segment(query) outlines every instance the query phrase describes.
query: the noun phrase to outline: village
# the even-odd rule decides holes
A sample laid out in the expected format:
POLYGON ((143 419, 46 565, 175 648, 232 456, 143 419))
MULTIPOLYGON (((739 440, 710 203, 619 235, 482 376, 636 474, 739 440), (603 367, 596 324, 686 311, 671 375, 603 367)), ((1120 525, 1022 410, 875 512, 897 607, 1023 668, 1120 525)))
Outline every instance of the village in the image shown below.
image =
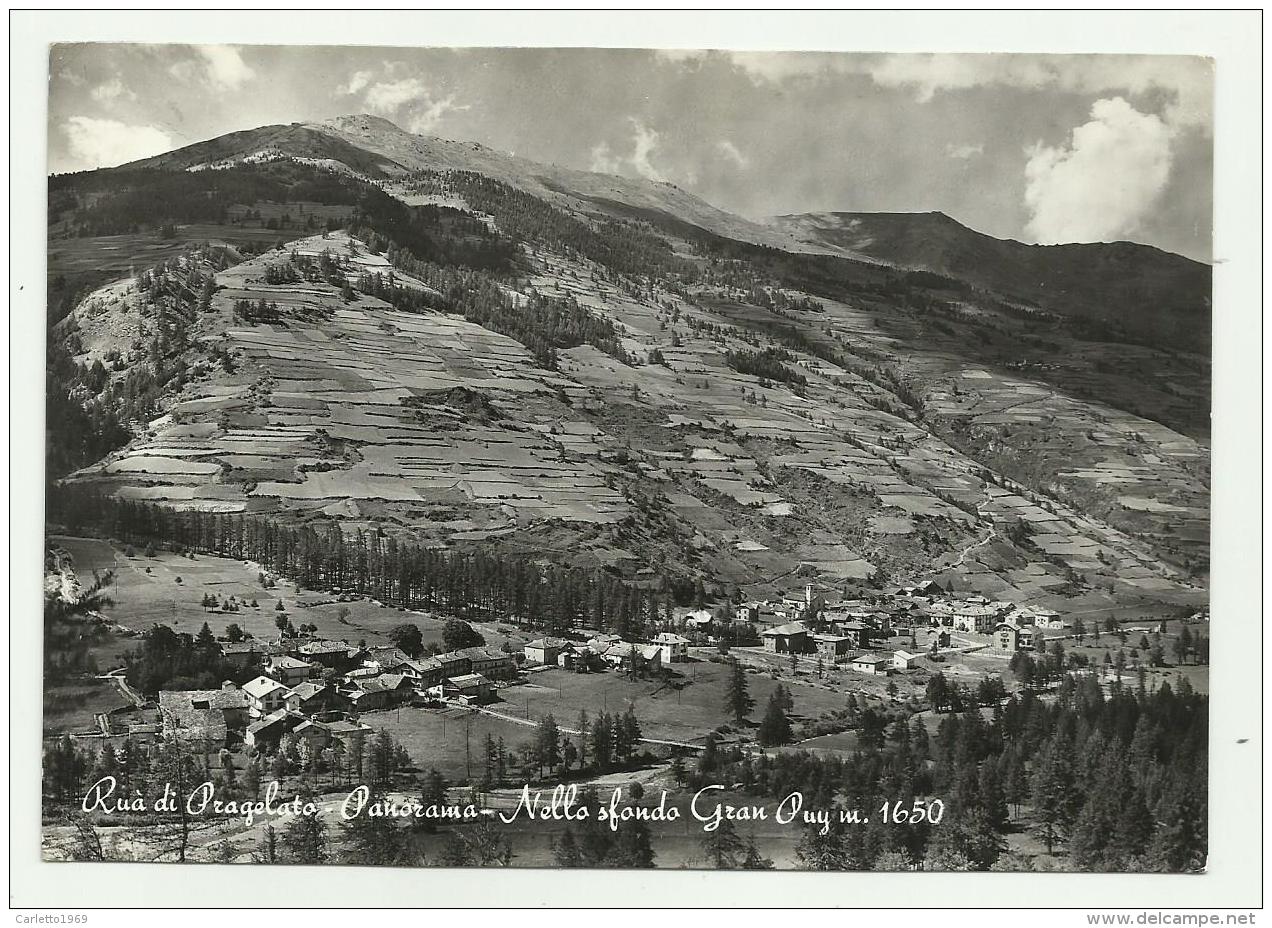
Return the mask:
MULTIPOLYGON (((217 641, 225 665, 254 676, 239 686, 228 680, 217 690, 161 690, 154 705, 147 703, 100 717, 102 734, 144 743, 157 737, 182 743, 213 766, 220 751, 234 748, 272 755, 286 736, 317 753, 339 740, 346 748, 375 731, 372 723, 387 709, 487 708, 501 702, 501 690, 537 680, 547 671, 654 679, 673 676, 691 664, 726 658, 738 661, 751 672, 823 679, 846 670, 862 690, 869 679, 893 677, 916 695, 947 655, 981 654, 1007 668, 1006 660, 1018 652, 1042 652, 1048 639, 1070 636, 1072 625, 1053 611, 971 596, 956 598, 929 582, 884 592, 869 599, 831 599, 807 585, 801 593, 775 600, 675 611, 672 621, 645 640, 633 641, 587 629, 572 629, 566 637, 540 636, 524 642, 518 651, 506 640, 502 647, 476 646, 413 656, 395 645, 364 645, 304 635, 217 641)), ((888 691, 901 692, 894 681, 888 691)))

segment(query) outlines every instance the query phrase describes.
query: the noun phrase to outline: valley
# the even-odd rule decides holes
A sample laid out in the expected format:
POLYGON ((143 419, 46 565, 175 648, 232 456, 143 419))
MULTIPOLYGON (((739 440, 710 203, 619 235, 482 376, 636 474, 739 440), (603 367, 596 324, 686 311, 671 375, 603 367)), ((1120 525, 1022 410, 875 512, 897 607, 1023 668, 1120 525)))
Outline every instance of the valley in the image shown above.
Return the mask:
MULTIPOLYGON (((987 826, 975 804, 955 808, 969 834, 992 833, 992 847, 955 835, 967 869, 1065 865, 1025 784, 1070 747, 1056 718, 1135 717, 1181 718, 1180 751, 1202 749, 1209 674, 1209 357, 1195 334, 1209 326, 1208 268, 1117 244, 1041 253, 926 216, 782 217, 766 224, 730 215, 665 182, 564 170, 467 143, 415 136, 375 116, 245 130, 116 169, 53 178, 50 186, 45 721, 48 808, 78 788, 80 746, 107 765, 118 742, 179 766, 184 737, 203 747, 194 763, 232 791, 269 773, 291 790, 328 792, 374 768, 377 788, 494 795, 522 780, 681 787, 720 775, 742 796, 774 797, 786 781, 816 783, 829 803, 837 776, 872 803, 880 783, 931 796, 977 777, 1001 821, 987 826), (216 716, 208 737, 184 726, 202 711, 216 716), (994 751, 954 755, 960 738, 994 751)), ((221 822, 191 859, 255 860, 268 833, 221 822)), ((563 859, 555 834, 517 837, 521 864, 563 859)), ((760 835, 784 867, 803 859, 810 836, 760 835)), ((74 854, 77 834, 46 821, 46 854, 74 854)), ((697 861, 698 842, 677 831, 661 863, 697 861)), ((467 850, 432 845, 430 863, 473 864, 467 850)), ((904 853, 942 868, 924 833, 904 853)), ((866 868, 888 857, 873 846, 839 869, 866 868)), ((1187 795, 1196 770, 1181 764, 1168 781, 1187 795)), ((425 861, 415 845, 377 863, 425 861)), ((124 843, 168 826, 123 828, 124 843)))

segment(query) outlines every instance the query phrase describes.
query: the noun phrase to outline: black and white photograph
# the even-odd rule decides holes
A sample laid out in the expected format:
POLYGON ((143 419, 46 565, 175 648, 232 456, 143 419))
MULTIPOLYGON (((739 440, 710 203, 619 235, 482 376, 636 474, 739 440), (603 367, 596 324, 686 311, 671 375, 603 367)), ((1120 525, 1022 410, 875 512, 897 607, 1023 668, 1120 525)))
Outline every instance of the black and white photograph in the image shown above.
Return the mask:
MULTIPOLYGON (((1215 298, 1215 59, 1199 54, 991 53, 449 45, 404 30, 396 43, 282 44, 262 30, 253 44, 56 41, 47 47, 42 662, 25 711, 40 714, 40 750, 13 747, 13 762, 39 766, 40 860, 56 868, 98 863, 217 865, 225 886, 260 865, 446 869, 818 871, 937 873, 1204 875, 1211 866, 1212 390, 1215 315, 1260 317, 1215 298)), ((1260 605, 1214 618, 1231 658, 1215 679, 1260 675, 1260 605)), ((1257 766, 1261 717, 1253 704, 1246 758, 1257 766)))

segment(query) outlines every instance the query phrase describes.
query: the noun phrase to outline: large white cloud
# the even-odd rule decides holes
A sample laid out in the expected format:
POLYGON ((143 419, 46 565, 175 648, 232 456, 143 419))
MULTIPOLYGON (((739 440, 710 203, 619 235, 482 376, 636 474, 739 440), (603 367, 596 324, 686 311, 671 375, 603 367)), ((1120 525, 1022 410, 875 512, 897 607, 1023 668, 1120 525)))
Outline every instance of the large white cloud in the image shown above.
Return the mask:
POLYGON ((225 91, 238 90, 245 83, 255 77, 255 71, 244 61, 237 47, 229 45, 193 45, 194 58, 178 61, 169 67, 169 73, 180 80, 187 82, 201 80, 216 90, 225 91))
MULTIPOLYGON (((658 132, 635 118, 628 118, 633 129, 631 156, 622 156, 612 151, 608 143, 603 141, 590 150, 590 169, 596 172, 614 174, 635 174, 650 180, 664 182, 668 178, 653 162, 653 157, 659 143, 660 136, 658 132)), ((687 183, 694 180, 693 171, 684 172, 687 183)))
POLYGON ((428 96, 428 86, 419 78, 407 78, 394 81, 382 81, 369 86, 364 98, 366 104, 372 111, 385 114, 393 114, 416 99, 428 96))
POLYGON ((68 139, 70 152, 84 168, 111 167, 165 152, 174 147, 171 139, 164 131, 152 126, 129 125, 115 120, 73 116, 62 126, 68 139))
POLYGON ((1099 99, 1092 107, 1090 121, 1074 129, 1066 145, 1053 147, 1037 144, 1027 151, 1025 202, 1031 215, 1025 230, 1041 243, 1110 241, 1134 232, 1166 184, 1171 166, 1171 129, 1156 115, 1139 112, 1122 98, 1099 99))
POLYGON ((364 70, 359 70, 352 74, 347 84, 337 90, 339 93, 345 95, 355 95, 368 86, 373 76, 372 72, 364 70))
POLYGON ((368 81, 363 79, 365 72, 358 72, 351 81, 349 86, 367 86, 363 99, 366 107, 372 112, 401 119, 408 130, 417 133, 427 132, 435 128, 447 113, 469 109, 468 105, 456 104, 454 94, 444 97, 434 97, 429 85, 419 78, 407 78, 383 81, 368 85, 368 81))
POLYGON ((204 45, 197 48, 204 61, 207 75, 211 83, 218 87, 231 90, 236 89, 255 76, 255 71, 244 62, 237 47, 226 45, 204 45))
POLYGON ((633 141, 633 151, 631 163, 636 172, 647 179, 658 181, 665 181, 665 177, 652 163, 651 158, 658 145, 659 133, 637 121, 633 121, 634 132, 633 141))

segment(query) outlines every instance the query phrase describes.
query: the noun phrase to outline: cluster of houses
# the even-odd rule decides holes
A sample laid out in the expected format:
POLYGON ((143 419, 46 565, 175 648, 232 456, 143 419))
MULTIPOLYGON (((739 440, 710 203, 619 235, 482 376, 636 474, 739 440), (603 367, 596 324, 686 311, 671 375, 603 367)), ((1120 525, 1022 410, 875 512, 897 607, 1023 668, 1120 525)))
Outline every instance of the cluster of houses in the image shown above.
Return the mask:
POLYGON ((227 681, 219 690, 165 691, 159 696, 160 724, 153 733, 200 743, 211 753, 240 742, 267 751, 288 733, 321 749, 335 739, 347 741, 364 736, 369 727, 356 721, 361 713, 421 700, 438 700, 473 705, 492 700, 498 682, 515 678, 521 665, 531 668, 557 667, 580 672, 613 670, 645 674, 688 659, 691 644, 707 644, 722 633, 721 622, 751 624, 768 653, 814 656, 828 664, 875 676, 912 669, 923 654, 887 646, 888 639, 900 634, 915 637, 924 629, 927 645, 949 646, 951 633, 980 638, 992 648, 1008 652, 1043 648, 1045 629, 1063 629, 1066 623, 1055 612, 972 596, 955 597, 932 582, 886 591, 868 600, 828 600, 808 585, 800 594, 778 600, 742 603, 726 621, 701 608, 677 616, 676 631, 664 631, 642 643, 603 633, 573 638, 544 637, 528 642, 520 653, 480 646, 414 658, 395 647, 356 647, 342 641, 310 639, 251 640, 221 643, 224 660, 240 671, 260 670, 241 687, 227 681))
MULTIPOLYGON (((1054 611, 1002 601, 992 601, 980 595, 953 596, 933 581, 884 591, 868 599, 828 599, 807 585, 801 594, 773 600, 747 602, 738 607, 733 621, 753 624, 766 652, 815 656, 829 664, 846 665, 860 672, 872 674, 911 668, 918 656, 902 650, 879 654, 872 651, 897 634, 924 635, 927 643, 947 648, 954 634, 977 640, 995 649, 1011 652, 1043 648, 1045 630, 1065 630, 1069 622, 1054 611)), ((698 641, 718 630, 721 622, 703 609, 683 615, 684 631, 698 641)))
POLYGON ((335 739, 348 741, 365 735, 371 728, 356 721, 361 713, 435 699, 468 706, 493 700, 497 683, 515 678, 521 665, 555 666, 581 671, 657 672, 666 664, 688 660, 689 638, 665 631, 649 642, 628 642, 616 635, 595 635, 585 642, 546 637, 528 643, 521 653, 486 647, 471 647, 429 656, 412 657, 396 647, 356 647, 342 641, 311 639, 250 640, 220 643, 225 661, 238 670, 260 669, 256 676, 239 686, 227 680, 219 690, 162 691, 159 696, 160 728, 166 739, 180 739, 209 755, 238 743, 267 752, 286 735, 307 739, 319 751, 335 739))
POLYGON ((356 721, 361 712, 389 708, 421 699, 445 699, 467 705, 490 701, 497 681, 514 677, 518 666, 513 653, 480 646, 415 659, 396 647, 359 648, 339 641, 300 639, 269 641, 253 640, 221 644, 224 658, 239 669, 260 668, 260 673, 239 687, 227 680, 219 690, 164 691, 159 694, 161 729, 166 739, 180 739, 213 753, 238 742, 259 750, 270 750, 286 734, 306 739, 319 751, 336 738, 346 742, 365 735, 371 728, 356 721))
POLYGON ((633 642, 624 640, 618 635, 595 634, 585 642, 549 637, 534 640, 524 646, 524 657, 528 664, 540 666, 554 666, 577 671, 613 669, 626 672, 635 671, 656 672, 665 665, 687 661, 690 639, 672 632, 661 632, 649 642, 633 642))

